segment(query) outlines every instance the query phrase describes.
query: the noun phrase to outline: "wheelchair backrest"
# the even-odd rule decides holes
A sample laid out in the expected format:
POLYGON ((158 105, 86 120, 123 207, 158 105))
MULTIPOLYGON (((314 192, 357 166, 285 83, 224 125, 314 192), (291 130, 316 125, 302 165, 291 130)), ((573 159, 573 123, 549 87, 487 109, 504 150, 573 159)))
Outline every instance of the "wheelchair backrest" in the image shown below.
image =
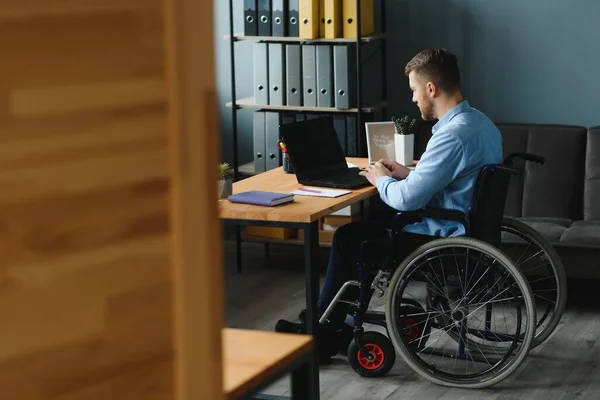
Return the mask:
POLYGON ((510 178, 514 171, 501 164, 491 164, 482 168, 477 179, 469 220, 470 236, 487 242, 497 247, 501 245, 501 229, 510 178))

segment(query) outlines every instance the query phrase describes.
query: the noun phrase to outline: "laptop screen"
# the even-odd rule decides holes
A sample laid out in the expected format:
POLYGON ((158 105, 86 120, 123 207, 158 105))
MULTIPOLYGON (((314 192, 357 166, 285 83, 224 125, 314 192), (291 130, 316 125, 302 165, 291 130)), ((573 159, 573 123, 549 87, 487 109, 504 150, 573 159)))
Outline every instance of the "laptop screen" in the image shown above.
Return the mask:
POLYGON ((343 151, 334 127, 333 118, 329 116, 322 116, 322 117, 295 123, 280 125, 280 134, 283 141, 286 145, 289 156, 296 174, 298 178, 312 177, 320 175, 324 172, 348 168, 343 151))

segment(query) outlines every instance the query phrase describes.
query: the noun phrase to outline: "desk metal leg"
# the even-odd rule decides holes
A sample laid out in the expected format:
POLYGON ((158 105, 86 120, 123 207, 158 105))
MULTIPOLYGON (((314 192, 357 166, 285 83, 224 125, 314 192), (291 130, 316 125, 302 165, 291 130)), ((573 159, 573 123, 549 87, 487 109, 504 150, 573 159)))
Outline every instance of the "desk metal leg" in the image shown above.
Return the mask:
POLYGON ((309 362, 309 374, 308 395, 305 399, 319 399, 320 393, 319 386, 318 341, 318 331, 317 326, 318 322, 317 315, 317 303, 320 284, 319 283, 318 244, 318 221, 305 225, 304 232, 305 271, 306 287, 306 315, 307 329, 308 333, 313 335, 314 343, 315 343, 312 357, 309 362))
POLYGON ((308 390, 310 383, 310 368, 308 361, 297 368, 292 372, 291 383, 291 400, 303 400, 309 398, 309 390, 308 390))
POLYGON ((237 272, 240 273, 242 272, 242 264, 241 243, 241 229, 240 225, 236 225, 235 227, 236 231, 236 260, 237 272))

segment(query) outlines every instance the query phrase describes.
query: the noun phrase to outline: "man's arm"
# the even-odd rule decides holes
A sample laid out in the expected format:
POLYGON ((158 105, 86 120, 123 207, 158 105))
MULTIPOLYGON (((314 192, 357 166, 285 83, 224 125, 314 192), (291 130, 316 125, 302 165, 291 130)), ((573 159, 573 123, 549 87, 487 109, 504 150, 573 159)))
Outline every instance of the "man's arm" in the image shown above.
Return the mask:
POLYGON ((453 134, 445 133, 431 140, 435 140, 421 158, 416 167, 404 180, 399 181, 387 176, 377 178, 376 184, 382 200, 391 207, 400 211, 410 211, 425 207, 435 194, 450 184, 456 177, 463 162, 463 150, 462 143, 453 134))

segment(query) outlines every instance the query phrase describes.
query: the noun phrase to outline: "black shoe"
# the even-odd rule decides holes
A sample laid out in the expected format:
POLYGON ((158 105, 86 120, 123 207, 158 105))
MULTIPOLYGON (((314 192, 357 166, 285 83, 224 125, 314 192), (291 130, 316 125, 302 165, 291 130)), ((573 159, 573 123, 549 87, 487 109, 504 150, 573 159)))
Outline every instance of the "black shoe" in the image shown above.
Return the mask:
MULTIPOLYGON (((350 344, 354 338, 353 329, 352 327, 344 323, 340 328, 336 330, 335 335, 335 342, 338 343, 338 350, 340 354, 346 355, 348 348, 350 344)), ((306 309, 303 309, 299 314, 298 318, 301 322, 297 325, 304 325, 306 320, 306 309)))
MULTIPOLYGON (((331 328, 329 324, 319 324, 319 341, 318 345, 319 361, 320 364, 327 364, 331 363, 331 357, 337 354, 338 348, 336 338, 336 332, 331 328)), ((277 322, 274 331, 282 333, 303 334, 307 333, 306 325, 303 323, 296 323, 281 319, 277 322)))

